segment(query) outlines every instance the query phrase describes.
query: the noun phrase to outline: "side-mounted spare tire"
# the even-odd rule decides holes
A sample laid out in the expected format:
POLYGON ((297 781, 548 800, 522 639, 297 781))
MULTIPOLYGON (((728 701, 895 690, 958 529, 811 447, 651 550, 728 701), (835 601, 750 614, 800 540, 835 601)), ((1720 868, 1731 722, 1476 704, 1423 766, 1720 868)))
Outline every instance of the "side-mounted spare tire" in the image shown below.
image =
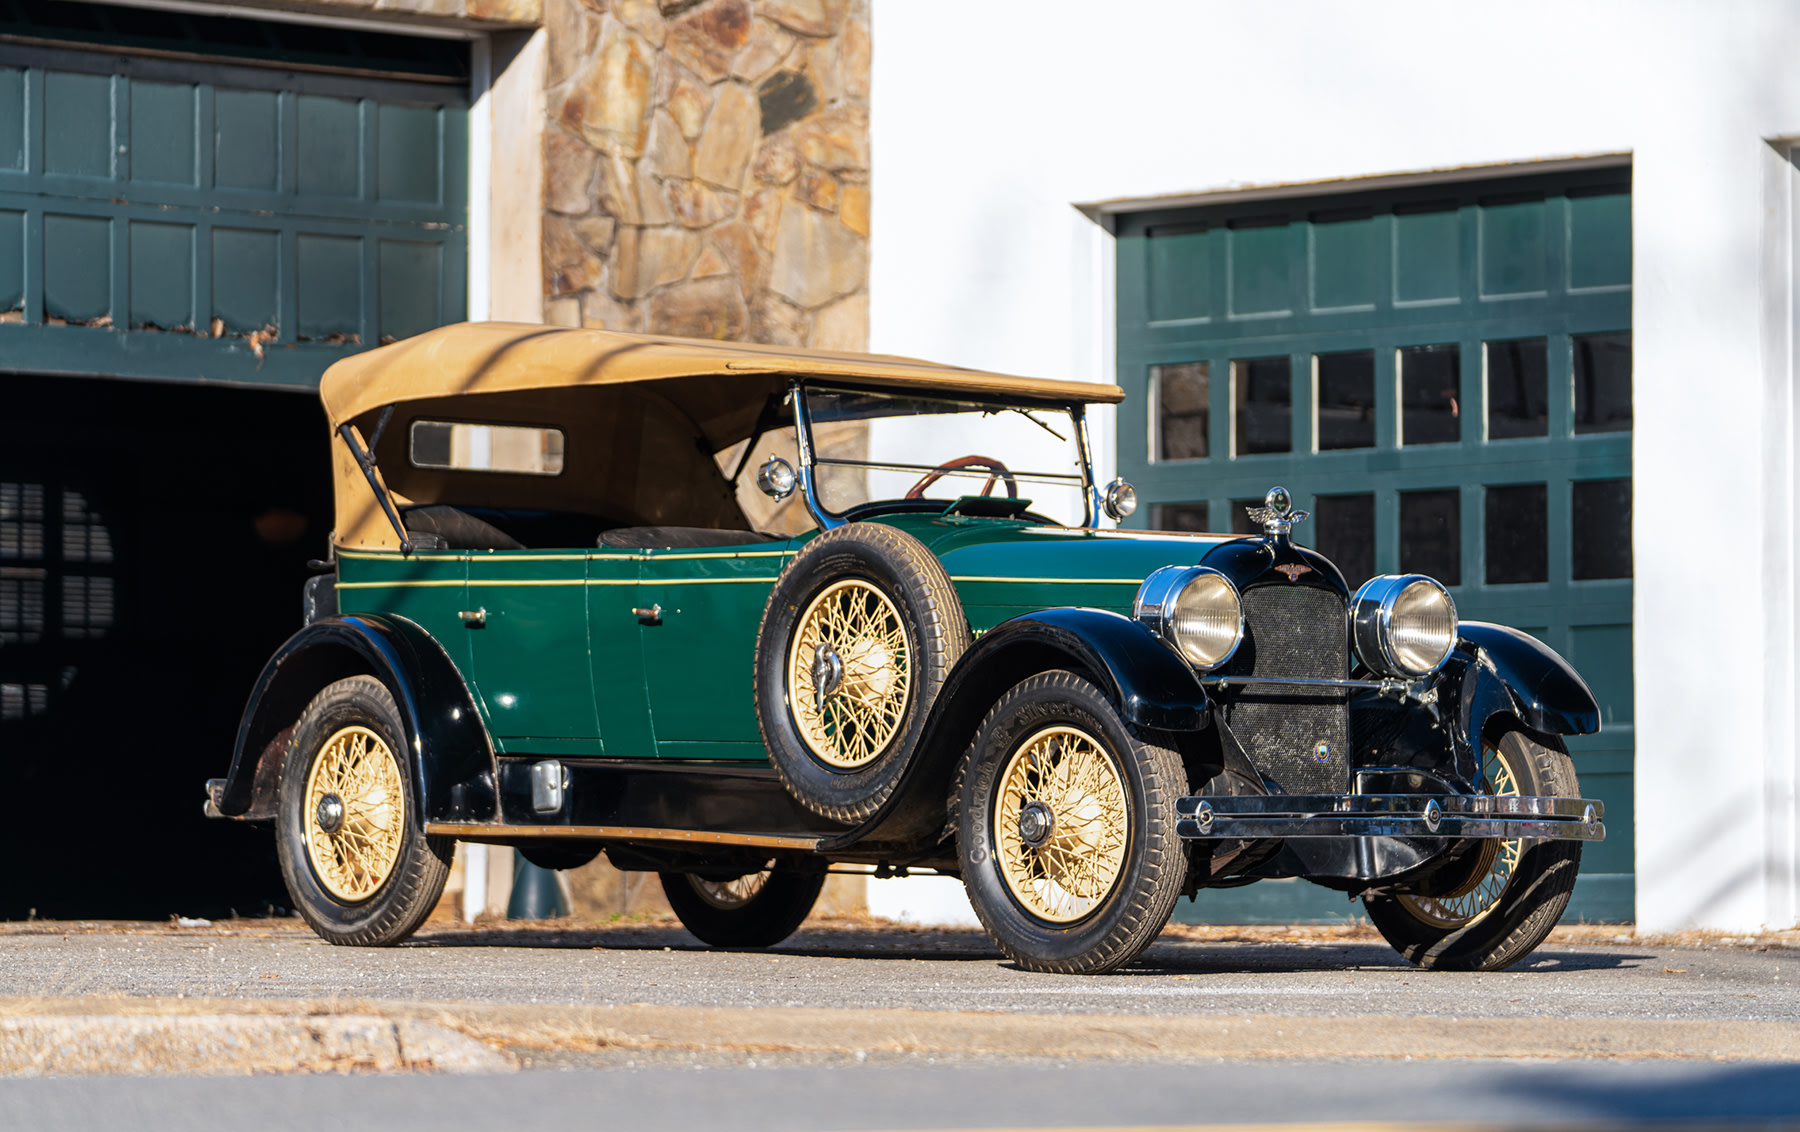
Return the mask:
POLYGON ((947 673, 970 644, 968 626, 947 573, 923 543, 900 530, 872 522, 858 522, 823 533, 802 549, 774 586, 763 615, 756 648, 755 691, 759 728, 773 765, 792 796, 813 813, 848 825, 869 817, 889 797, 905 769, 947 673))

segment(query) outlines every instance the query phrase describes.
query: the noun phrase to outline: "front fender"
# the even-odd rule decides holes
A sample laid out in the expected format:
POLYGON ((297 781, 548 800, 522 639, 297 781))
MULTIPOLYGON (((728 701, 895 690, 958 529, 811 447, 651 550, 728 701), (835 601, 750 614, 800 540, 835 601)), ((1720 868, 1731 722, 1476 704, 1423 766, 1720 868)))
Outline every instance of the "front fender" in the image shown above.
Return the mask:
POLYGON ((361 615, 324 618, 302 628, 276 651, 259 676, 240 723, 231 769, 212 801, 223 816, 258 819, 274 817, 281 770, 291 729, 309 701, 328 684, 353 675, 373 675, 389 689, 399 710, 417 795, 426 820, 485 821, 496 817, 495 762, 492 745, 461 675, 440 645, 423 629, 402 617, 361 615))
POLYGON ((980 637, 955 665, 938 694, 916 750, 889 800, 872 817, 821 847, 831 849, 867 841, 902 844, 936 840, 947 819, 946 799, 954 769, 984 715, 1007 690, 1032 675, 1058 669, 1081 670, 1097 682, 1130 724, 1158 731, 1194 731, 1208 726, 1210 702, 1194 671, 1137 622, 1110 611, 1076 608, 1042 610, 1006 621, 980 637))
POLYGON ((1509 710, 1531 729, 1550 734, 1593 734, 1601 731, 1600 708, 1591 690, 1572 665, 1544 643, 1516 629, 1489 623, 1467 621, 1459 623, 1460 647, 1475 656, 1476 662, 1468 667, 1463 691, 1464 725, 1472 742, 1478 743, 1488 717, 1509 710))

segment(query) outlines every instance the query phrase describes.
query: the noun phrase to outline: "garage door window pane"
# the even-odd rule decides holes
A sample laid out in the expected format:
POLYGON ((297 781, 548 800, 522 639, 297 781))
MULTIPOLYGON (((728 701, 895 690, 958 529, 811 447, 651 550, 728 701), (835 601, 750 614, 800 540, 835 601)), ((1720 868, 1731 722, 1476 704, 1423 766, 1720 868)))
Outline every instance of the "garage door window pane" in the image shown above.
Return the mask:
POLYGON ((1208 362, 1195 362, 1150 367, 1151 381, 1155 393, 1156 419, 1155 424, 1156 460, 1202 459, 1208 455, 1209 402, 1210 387, 1208 362))
POLYGON ((1449 586, 1461 585, 1460 492, 1452 489, 1400 493, 1400 568, 1402 572, 1426 574, 1449 586))
POLYGON ((1542 338, 1486 342, 1487 433, 1490 440, 1526 437, 1542 437, 1548 435, 1547 389, 1547 340, 1542 338))
POLYGON ((1157 530, 1179 532, 1204 532, 1209 530, 1209 505, 1206 501, 1194 502, 1155 504, 1152 513, 1152 527, 1157 530))
POLYGON ((1233 361, 1233 370, 1236 443, 1235 454, 1242 455, 1291 451, 1291 361, 1287 356, 1233 361))
POLYGON ((1631 337, 1629 332, 1574 336, 1573 341, 1573 373, 1575 389, 1575 414, 1574 431, 1578 434, 1629 430, 1632 425, 1631 382, 1631 337))
POLYGON ((1576 580, 1626 578, 1632 577, 1631 517, 1632 483, 1630 479, 1575 482, 1573 486, 1572 530, 1573 576, 1576 580))
POLYGON ((1266 504, 1263 499, 1238 499, 1230 501, 1230 532, 1239 535, 1264 535, 1264 528, 1249 517, 1249 509, 1262 507, 1266 504))
POLYGON ((1375 574, 1375 511, 1373 494, 1360 494, 1316 497, 1313 513, 1317 549, 1337 565, 1348 583, 1354 588, 1375 574))
POLYGON ((1406 445, 1458 442, 1460 437, 1460 350, 1456 344, 1409 347, 1400 351, 1402 418, 1402 442, 1406 445))
POLYGON ((1486 491, 1485 537, 1486 559, 1486 580, 1488 584, 1544 583, 1548 579, 1547 494, 1544 484, 1489 486, 1486 491))
POLYGON ((1375 443, 1375 379, 1373 350, 1319 355, 1317 359, 1317 427, 1318 449, 1325 450, 1372 447, 1375 443))

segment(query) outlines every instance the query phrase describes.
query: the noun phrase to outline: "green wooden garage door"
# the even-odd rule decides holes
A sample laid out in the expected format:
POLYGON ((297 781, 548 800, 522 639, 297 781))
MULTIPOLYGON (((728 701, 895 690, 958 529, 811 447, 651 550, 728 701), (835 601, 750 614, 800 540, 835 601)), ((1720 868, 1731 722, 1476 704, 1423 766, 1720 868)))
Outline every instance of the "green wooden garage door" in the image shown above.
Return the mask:
MULTIPOLYGON (((1631 395, 1629 169, 1606 169, 1555 177, 1431 186, 1395 192, 1126 215, 1118 221, 1119 379, 1130 395, 1119 416, 1119 466, 1148 503, 1135 522, 1168 528, 1251 530, 1242 509, 1280 482, 1315 516, 1296 533, 1341 564, 1353 585, 1379 572, 1420 571, 1448 582, 1463 617, 1512 624, 1539 636, 1578 665, 1603 704, 1604 734, 1570 741, 1584 791, 1607 802, 1608 842, 1587 847, 1570 917, 1618 921, 1632 918, 1631 395)), ((1293 882, 1204 894, 1182 917, 1221 920, 1349 915, 1343 896, 1293 882)))
MULTIPOLYGON (((7 369, 307 387, 338 356, 463 317, 466 286, 466 79, 433 75, 403 80, 365 77, 372 63, 351 41, 335 61, 360 63, 363 75, 335 74, 329 59, 300 73, 236 61, 178 61, 88 49, 63 50, 0 45, 0 358, 7 369)), ((145 13, 136 18, 251 29, 251 41, 267 25, 145 13)))

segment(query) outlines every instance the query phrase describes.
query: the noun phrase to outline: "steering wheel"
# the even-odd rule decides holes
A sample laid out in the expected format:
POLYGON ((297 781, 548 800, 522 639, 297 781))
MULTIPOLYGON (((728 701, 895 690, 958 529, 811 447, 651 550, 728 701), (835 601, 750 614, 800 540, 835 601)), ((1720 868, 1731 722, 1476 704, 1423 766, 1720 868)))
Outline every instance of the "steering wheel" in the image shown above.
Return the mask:
POLYGON ((1016 479, 1003 463, 994 458, 980 455, 966 455, 941 464, 921 478, 906 494, 904 498, 910 500, 922 499, 926 490, 949 472, 967 468, 980 468, 990 472, 980 494, 985 497, 991 494, 997 480, 1005 480, 1008 498, 1018 499, 1018 488, 1016 479))

